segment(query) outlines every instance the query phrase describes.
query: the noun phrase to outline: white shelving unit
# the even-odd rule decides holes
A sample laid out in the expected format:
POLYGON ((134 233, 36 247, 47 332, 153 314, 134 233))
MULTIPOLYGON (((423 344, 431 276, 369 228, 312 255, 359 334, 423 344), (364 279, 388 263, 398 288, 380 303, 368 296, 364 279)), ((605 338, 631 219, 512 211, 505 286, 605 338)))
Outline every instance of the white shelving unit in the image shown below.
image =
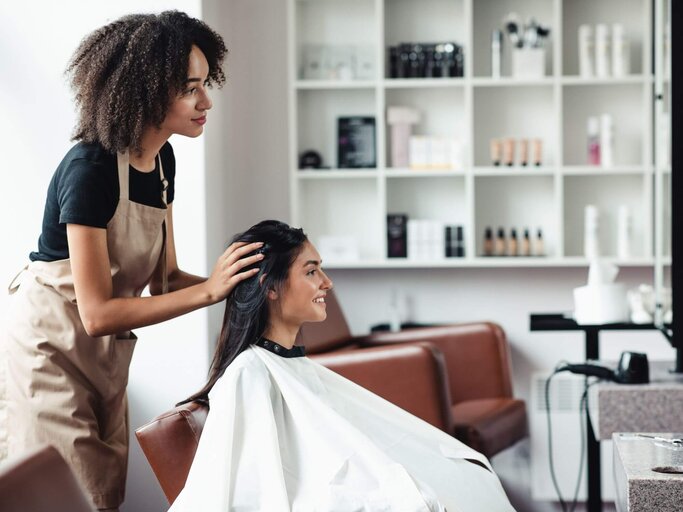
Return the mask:
POLYGON ((358 242, 359 261, 327 261, 327 268, 522 267, 583 266, 583 213, 585 204, 596 204, 601 210, 602 249, 606 257, 625 267, 653 265, 653 205, 654 163, 653 133, 652 8, 648 0, 288 0, 290 151, 289 173, 293 224, 303 226, 315 244, 324 235, 351 236, 358 242), (421 170, 389 168, 389 139, 386 113, 388 106, 412 106, 421 111, 421 122, 413 127, 413 134, 456 137, 464 144, 464 165, 458 169, 421 170), (386 216, 390 213, 405 213, 411 218, 436 220, 465 227, 465 257, 419 261, 387 257, 386 216), (546 77, 534 80, 510 78, 510 43, 504 42, 502 78, 491 78, 490 36, 511 10, 526 18, 532 16, 552 30, 546 49, 546 77), (454 41, 464 48, 464 77, 388 79, 387 47, 408 42, 454 41), (630 44, 631 75, 619 78, 583 78, 578 75, 578 26, 621 23, 630 44), (363 48, 367 59, 374 60, 374 75, 360 79, 305 79, 304 52, 312 45, 363 48), (371 169, 337 169, 336 118, 357 115, 375 117, 376 167, 371 169), (543 229, 545 252, 543 257, 481 257, 485 227, 491 227, 495 234, 497 227, 516 228, 519 237, 525 229, 543 229), (540 167, 493 167, 489 155, 489 139, 505 137, 543 139, 543 161, 540 167), (586 165, 586 118, 608 112, 614 120, 614 166, 608 169, 586 165), (616 260, 616 211, 621 204, 628 205, 632 220, 632 259, 616 260), (306 150, 317 150, 330 170, 299 170, 298 156, 306 150))

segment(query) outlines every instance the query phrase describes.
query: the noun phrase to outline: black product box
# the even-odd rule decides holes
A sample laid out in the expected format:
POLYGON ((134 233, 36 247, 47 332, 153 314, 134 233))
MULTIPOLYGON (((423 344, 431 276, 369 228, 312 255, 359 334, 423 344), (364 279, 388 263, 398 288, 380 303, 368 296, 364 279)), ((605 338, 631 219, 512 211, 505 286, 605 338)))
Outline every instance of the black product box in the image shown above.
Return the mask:
POLYGON ((445 247, 446 257, 465 257, 465 249, 463 235, 463 227, 459 225, 455 226, 446 226, 445 239, 445 247))
POLYGON ((453 42, 445 42, 441 43, 403 43, 388 48, 389 78, 417 78, 462 77, 464 73, 464 64, 463 47, 453 42))
POLYGON ((387 214, 387 256, 390 258, 407 258, 407 228, 408 216, 405 214, 387 214))
POLYGON ((375 131, 375 117, 351 116, 353 117, 342 117, 338 118, 338 168, 372 168, 376 167, 375 131))

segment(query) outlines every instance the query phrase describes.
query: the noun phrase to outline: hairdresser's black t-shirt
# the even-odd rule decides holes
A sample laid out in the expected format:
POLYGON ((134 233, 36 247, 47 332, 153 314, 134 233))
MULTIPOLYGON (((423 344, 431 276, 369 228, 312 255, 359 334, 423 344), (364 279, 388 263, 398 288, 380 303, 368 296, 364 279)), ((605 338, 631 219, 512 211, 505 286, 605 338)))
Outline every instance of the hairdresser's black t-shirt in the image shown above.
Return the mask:
MULTIPOLYGON (((30 261, 53 261, 69 258, 66 232, 66 224, 71 223, 101 228, 105 228, 117 208, 119 196, 118 169, 116 155, 109 153, 101 145, 80 142, 70 149, 58 167, 49 185, 45 207, 41 234, 38 241, 38 250, 30 253, 30 261)), ((131 201, 163 209, 162 190, 158 160, 154 171, 145 173, 129 167, 129 197, 131 201)), ((172 203, 174 196, 175 157, 171 146, 168 142, 161 148, 160 153, 165 177, 168 182, 167 203, 172 203)))

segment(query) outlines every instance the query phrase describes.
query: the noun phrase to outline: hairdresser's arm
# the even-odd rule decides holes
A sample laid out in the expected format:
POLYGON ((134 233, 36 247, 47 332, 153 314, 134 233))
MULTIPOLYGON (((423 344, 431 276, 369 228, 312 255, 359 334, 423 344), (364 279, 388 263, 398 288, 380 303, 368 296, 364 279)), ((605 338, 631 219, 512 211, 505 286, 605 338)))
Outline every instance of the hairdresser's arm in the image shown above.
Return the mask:
POLYGON ((257 274, 258 268, 240 274, 240 269, 258 262, 263 256, 242 257, 258 248, 260 244, 233 243, 219 258, 210 277, 205 281, 166 294, 150 297, 114 298, 105 229, 67 223, 67 236, 79 314, 88 334, 94 337, 108 335, 162 322, 200 308, 223 300, 240 281, 257 274))
MULTIPOLYGON (((167 233, 166 242, 166 254, 168 289, 169 292, 175 291, 204 282, 207 278, 195 275, 182 271, 178 266, 174 240, 173 217, 173 203, 168 205, 166 220, 166 229, 167 233)), ((158 295, 162 293, 162 276, 160 273, 160 267, 153 277, 150 283, 149 287, 151 295, 158 295)))

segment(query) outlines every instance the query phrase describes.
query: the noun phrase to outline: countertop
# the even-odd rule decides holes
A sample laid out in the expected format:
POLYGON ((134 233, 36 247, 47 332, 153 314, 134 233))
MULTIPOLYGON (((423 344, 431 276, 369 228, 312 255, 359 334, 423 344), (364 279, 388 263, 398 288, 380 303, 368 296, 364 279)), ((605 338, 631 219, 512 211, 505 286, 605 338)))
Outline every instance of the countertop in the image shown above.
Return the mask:
MULTIPOLYGON (((616 493, 616 503, 618 512, 671 512, 683 510, 683 445, 676 447, 672 444, 638 436, 634 434, 615 433, 612 438, 614 442, 614 465, 616 493)), ((670 439, 681 438, 681 434, 649 434, 644 435, 670 439)))
POLYGON ((683 375, 670 373, 669 369, 673 367, 673 363, 654 361, 649 364, 650 383, 629 385, 603 381, 593 385, 589 392, 589 410, 592 424, 597 440, 610 440, 613 434, 619 432, 683 432, 683 375))

